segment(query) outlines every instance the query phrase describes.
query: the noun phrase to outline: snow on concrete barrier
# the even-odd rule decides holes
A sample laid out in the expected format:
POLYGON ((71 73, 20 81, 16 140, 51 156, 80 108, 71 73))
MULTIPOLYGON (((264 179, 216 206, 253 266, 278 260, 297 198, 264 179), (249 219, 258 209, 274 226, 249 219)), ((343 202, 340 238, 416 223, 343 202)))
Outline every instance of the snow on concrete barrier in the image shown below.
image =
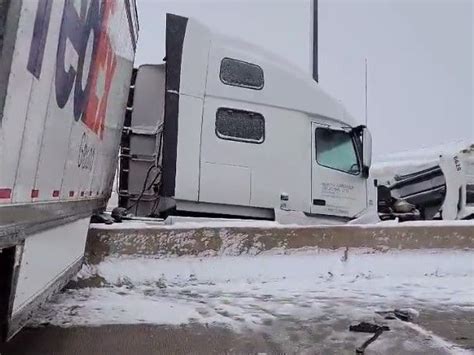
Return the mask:
POLYGON ((283 253, 295 249, 316 249, 343 250, 347 255, 351 248, 365 249, 369 252, 383 252, 395 249, 474 249, 474 222, 429 223, 420 222, 397 224, 326 226, 307 226, 281 225, 271 222, 260 222, 209 224, 184 224, 171 226, 141 222, 108 225, 92 224, 89 232, 86 250, 86 261, 91 264, 97 264, 107 256, 128 255, 153 256, 157 257, 190 255, 194 256, 241 255, 255 255, 268 252, 283 253))

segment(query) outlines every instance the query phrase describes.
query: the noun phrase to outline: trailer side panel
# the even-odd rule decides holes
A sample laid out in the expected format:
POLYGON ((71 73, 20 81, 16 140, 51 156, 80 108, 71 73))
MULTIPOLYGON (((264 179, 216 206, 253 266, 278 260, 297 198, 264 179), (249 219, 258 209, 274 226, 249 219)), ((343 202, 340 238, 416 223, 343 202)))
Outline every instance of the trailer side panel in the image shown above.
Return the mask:
POLYGON ((0 76, 0 249, 13 246, 21 246, 14 277, 16 281, 11 290, 12 314, 0 321, 7 324, 9 338, 21 328, 36 307, 70 279, 81 263, 89 219, 94 211, 104 209, 111 192, 126 107, 138 32, 135 1, 105 0, 50 0, 26 1, 0 0, 0 10, 8 9, 7 17, 0 16, 1 55, 0 76))

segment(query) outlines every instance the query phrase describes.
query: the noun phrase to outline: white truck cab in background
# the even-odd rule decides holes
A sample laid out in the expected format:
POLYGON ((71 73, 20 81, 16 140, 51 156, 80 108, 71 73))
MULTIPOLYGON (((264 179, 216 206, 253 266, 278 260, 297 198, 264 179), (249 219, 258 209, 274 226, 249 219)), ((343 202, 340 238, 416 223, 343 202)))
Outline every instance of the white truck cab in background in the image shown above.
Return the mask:
MULTIPOLYGON (((450 143, 435 147, 430 147, 408 152, 396 153, 386 156, 384 161, 374 164, 371 171, 371 177, 377 180, 379 186, 378 190, 379 212, 381 219, 393 218, 394 214, 387 208, 384 195, 390 194, 389 199, 395 198, 404 200, 417 208, 420 214, 420 219, 428 219, 457 220, 474 218, 474 146, 462 141, 450 143)), ((400 218, 414 218, 410 215, 404 216, 400 218)))
POLYGON ((277 210, 302 212, 309 215, 346 221, 362 216, 375 202, 368 199, 368 173, 371 161, 371 139, 367 129, 358 125, 354 118, 349 115, 342 104, 324 92, 311 77, 283 59, 245 42, 215 34, 193 19, 168 14, 167 19, 165 64, 139 67, 134 87, 134 104, 122 149, 121 164, 120 204, 141 215, 188 214, 229 216, 274 219, 277 210))

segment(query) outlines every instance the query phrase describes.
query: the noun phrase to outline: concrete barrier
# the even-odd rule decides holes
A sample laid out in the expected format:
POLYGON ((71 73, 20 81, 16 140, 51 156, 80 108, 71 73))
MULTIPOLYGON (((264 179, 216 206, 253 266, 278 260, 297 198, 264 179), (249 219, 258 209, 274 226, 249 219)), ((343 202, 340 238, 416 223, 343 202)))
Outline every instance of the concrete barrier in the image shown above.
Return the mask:
POLYGON ((177 228, 161 225, 137 227, 136 223, 131 229, 127 224, 110 226, 94 225, 89 230, 86 252, 86 261, 91 264, 98 263, 108 256, 116 255, 167 256, 182 256, 186 255, 199 256, 234 255, 248 254, 255 255, 273 250, 283 251, 291 249, 316 248, 333 250, 338 249, 365 248, 369 251, 380 252, 396 249, 474 249, 474 224, 463 223, 447 225, 434 225, 428 224, 379 226, 375 225, 367 226, 346 225, 342 226, 308 226, 248 227, 243 226, 217 227, 177 228))

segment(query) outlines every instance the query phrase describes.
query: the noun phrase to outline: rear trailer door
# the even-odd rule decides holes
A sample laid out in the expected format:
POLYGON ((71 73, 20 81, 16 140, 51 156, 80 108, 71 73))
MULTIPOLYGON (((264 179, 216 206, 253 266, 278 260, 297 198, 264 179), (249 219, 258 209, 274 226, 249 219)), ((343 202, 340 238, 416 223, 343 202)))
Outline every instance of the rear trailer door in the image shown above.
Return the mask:
POLYGON ((359 152, 356 146, 354 135, 340 127, 312 122, 312 190, 311 213, 316 214, 353 218, 365 209, 367 204, 366 193, 367 189, 366 180, 362 175, 362 166, 359 152))

